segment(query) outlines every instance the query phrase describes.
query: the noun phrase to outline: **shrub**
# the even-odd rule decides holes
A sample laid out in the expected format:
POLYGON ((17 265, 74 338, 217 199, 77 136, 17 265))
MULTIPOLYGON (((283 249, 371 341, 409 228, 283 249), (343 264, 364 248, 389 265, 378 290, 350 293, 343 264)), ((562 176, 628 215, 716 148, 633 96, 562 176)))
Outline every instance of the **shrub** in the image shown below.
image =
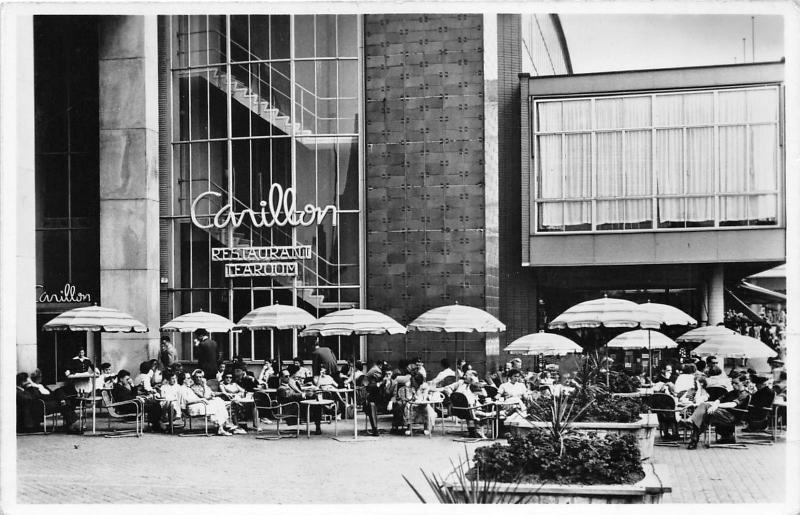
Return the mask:
MULTIPOLYGON (((615 422, 626 423, 638 421, 641 413, 646 411, 641 399, 629 397, 614 397, 605 390, 592 387, 585 387, 577 390, 570 398, 574 403, 573 411, 579 415, 572 422, 615 422)), ((527 407, 529 413, 534 420, 539 420, 550 422, 552 417, 549 410, 547 397, 543 400, 529 402, 527 407)))
POLYGON ((577 484, 628 484, 637 482, 644 476, 636 438, 632 435, 607 434, 601 437, 595 432, 578 434, 572 433, 564 437, 564 452, 560 453, 560 446, 547 431, 535 429, 522 436, 510 436, 507 445, 497 443, 493 445, 476 449, 474 457, 475 469, 470 472, 488 480, 503 481, 515 481, 521 477, 528 482, 543 482, 577 484))

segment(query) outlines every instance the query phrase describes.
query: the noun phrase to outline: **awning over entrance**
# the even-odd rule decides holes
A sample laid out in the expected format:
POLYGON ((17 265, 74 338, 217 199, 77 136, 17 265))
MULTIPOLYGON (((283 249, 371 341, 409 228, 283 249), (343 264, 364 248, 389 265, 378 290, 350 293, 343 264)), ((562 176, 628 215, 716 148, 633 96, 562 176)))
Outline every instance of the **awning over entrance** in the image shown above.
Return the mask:
POLYGON ((737 310, 740 311, 752 321, 755 323, 760 324, 771 325, 767 320, 761 317, 756 313, 744 302, 738 297, 732 293, 729 289, 725 289, 725 292, 737 307, 737 310))
POLYGON ((746 299, 759 303, 786 302, 786 295, 772 290, 743 281, 742 281, 735 287, 741 291, 746 299))

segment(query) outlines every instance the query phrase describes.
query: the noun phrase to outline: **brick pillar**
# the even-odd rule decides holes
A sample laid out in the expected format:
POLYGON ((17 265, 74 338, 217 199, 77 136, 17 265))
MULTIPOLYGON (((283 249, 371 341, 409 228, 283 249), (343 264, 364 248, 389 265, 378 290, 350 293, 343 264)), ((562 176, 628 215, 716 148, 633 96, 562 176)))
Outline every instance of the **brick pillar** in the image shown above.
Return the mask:
POLYGON ((99 143, 100 185, 100 274, 102 305, 126 311, 148 326, 151 332, 140 334, 102 334, 102 359, 111 363, 115 369, 126 368, 134 373, 141 361, 156 355, 158 344, 159 313, 158 134, 157 16, 109 16, 99 18, 99 96, 100 126, 99 143))

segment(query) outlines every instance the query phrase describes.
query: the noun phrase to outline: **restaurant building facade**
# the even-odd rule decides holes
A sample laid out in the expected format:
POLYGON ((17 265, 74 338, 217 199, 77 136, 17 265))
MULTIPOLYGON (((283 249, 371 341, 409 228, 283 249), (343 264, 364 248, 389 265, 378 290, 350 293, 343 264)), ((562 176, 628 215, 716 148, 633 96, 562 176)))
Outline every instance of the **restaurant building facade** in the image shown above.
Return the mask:
MULTIPOLYGON (((18 212, 18 263, 37 274, 18 274, 17 358, 19 370, 43 369, 46 382, 62 380, 67 361, 86 340, 84 333, 42 333, 41 326, 61 311, 94 303, 128 312, 151 329, 144 334, 101 334, 88 349, 93 359, 131 370, 158 352, 159 326, 181 314, 204 309, 237 321, 251 309, 274 303, 297 305, 318 316, 349 306, 383 311, 405 325, 429 308, 456 303, 482 308, 501 319, 509 331, 500 335, 413 333, 404 336, 325 339, 338 356, 391 361, 419 356, 435 371, 441 358, 465 357, 477 370, 497 366, 503 344, 540 328, 570 304, 606 293, 638 300, 668 301, 713 324, 720 310, 725 282, 767 269, 786 259, 782 143, 782 64, 587 76, 573 75, 564 34, 556 15, 433 14, 265 15, 158 16, 20 16, 17 68, 19 145, 18 212)), ((215 333, 224 359, 237 355, 248 361, 308 355, 310 344, 292 331, 215 333)), ((172 334, 181 360, 193 361, 190 335, 172 334)))

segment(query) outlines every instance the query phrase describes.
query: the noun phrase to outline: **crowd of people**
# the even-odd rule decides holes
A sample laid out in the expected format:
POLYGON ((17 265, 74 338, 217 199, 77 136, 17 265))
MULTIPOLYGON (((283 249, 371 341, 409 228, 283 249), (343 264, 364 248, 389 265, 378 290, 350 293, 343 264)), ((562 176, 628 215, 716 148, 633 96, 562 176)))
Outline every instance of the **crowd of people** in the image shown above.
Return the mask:
MULTIPOLYGON (((423 433, 430 434, 444 407, 451 406, 450 412, 465 419, 470 437, 485 438, 487 421, 503 419, 515 412, 525 415, 526 401, 574 386, 571 376, 546 368, 538 373, 523 368, 521 358, 515 358, 481 378, 468 362, 460 359, 454 367, 447 359, 440 360, 440 369, 434 375, 427 372, 421 358, 402 360, 394 367, 380 360, 367 367, 361 361, 347 362, 340 367, 330 348, 314 345, 310 368, 297 356, 284 367, 277 360, 265 362, 258 375, 250 370, 239 356, 228 362, 217 362, 216 344, 207 332, 196 332, 195 345, 198 368, 185 371, 168 336, 162 339, 158 357, 141 363, 135 375, 124 369, 112 373, 110 363, 104 363, 96 369, 82 349, 70 364, 70 373, 96 372, 98 385, 111 392, 117 411, 124 414, 143 409, 152 431, 165 431, 183 417, 206 415, 216 427, 217 434, 226 436, 245 432, 239 425, 252 417, 255 425, 275 422, 274 412, 262 414, 251 408, 254 391, 270 391, 288 418, 284 418, 290 425, 300 423, 304 416, 296 403, 322 395, 333 402, 310 409, 308 422, 315 422, 315 433, 321 433, 321 423, 326 415, 352 417, 355 403, 349 402, 345 392, 351 392, 368 419, 371 436, 380 436, 377 417, 381 411, 392 415, 391 433, 410 435, 414 424, 422 425, 423 433)), ((641 383, 674 398, 675 404, 693 411, 689 420, 694 428, 689 448, 696 448, 698 436, 709 423, 715 425, 724 442, 733 439, 733 408, 771 405, 774 395, 785 395, 786 374, 782 362, 774 359, 772 377, 760 377, 752 370, 732 370, 725 375, 715 357, 704 360, 695 358, 680 364, 666 363, 651 377, 642 374, 641 383)), ((82 428, 75 413, 81 394, 70 381, 52 392, 41 383, 41 372, 17 374, 18 431, 36 430, 42 421, 42 411, 60 414, 68 431, 80 432, 82 428)), ((677 439, 675 418, 661 414, 660 418, 666 429, 664 438, 677 439)))
POLYGON ((721 443, 735 443, 735 426, 741 419, 747 424, 743 431, 752 432, 761 431, 767 427, 772 406, 776 396, 786 397, 786 374, 781 360, 772 360, 772 374, 768 376, 759 375, 753 368, 744 370, 733 368, 726 374, 716 357, 710 356, 704 359, 687 359, 681 364, 679 373, 670 363, 664 363, 652 378, 642 377, 645 386, 652 387, 653 391, 672 397, 676 412, 662 411, 657 414, 666 440, 678 440, 678 424, 682 422, 688 424, 691 431, 688 448, 696 449, 700 437, 709 425, 713 425, 721 443))

